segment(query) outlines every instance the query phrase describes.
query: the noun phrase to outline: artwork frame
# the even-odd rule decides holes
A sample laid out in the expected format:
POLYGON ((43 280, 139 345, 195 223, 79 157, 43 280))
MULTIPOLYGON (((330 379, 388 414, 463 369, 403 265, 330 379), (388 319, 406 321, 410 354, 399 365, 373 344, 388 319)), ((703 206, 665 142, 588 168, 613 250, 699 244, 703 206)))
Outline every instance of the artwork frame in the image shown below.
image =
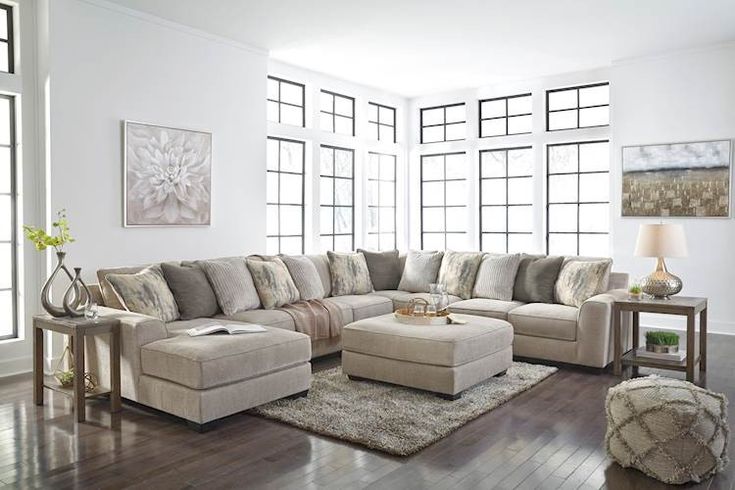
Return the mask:
POLYGON ((715 139, 682 142, 630 145, 621 147, 621 218, 691 218, 728 219, 732 218, 733 192, 732 188, 733 148, 732 139, 715 139))
POLYGON ((213 136, 211 131, 130 120, 122 120, 123 144, 123 203, 123 226, 127 228, 190 227, 207 227, 212 225, 212 170, 213 136), (174 170, 176 176, 171 175, 170 165, 164 170, 159 162, 153 161, 157 158, 180 158, 174 170), (182 173, 182 169, 186 170, 187 185, 181 187, 176 180, 182 173), (150 182, 160 180, 159 186, 150 182))

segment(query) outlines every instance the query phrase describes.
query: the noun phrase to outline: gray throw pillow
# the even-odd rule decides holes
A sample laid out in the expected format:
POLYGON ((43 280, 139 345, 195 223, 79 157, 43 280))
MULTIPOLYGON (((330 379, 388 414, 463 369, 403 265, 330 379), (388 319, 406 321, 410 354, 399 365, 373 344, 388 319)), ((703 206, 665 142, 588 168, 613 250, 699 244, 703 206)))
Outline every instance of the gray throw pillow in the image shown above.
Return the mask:
POLYGON ((260 306, 260 300, 244 257, 225 258, 197 261, 196 263, 205 273, 215 293, 218 303, 224 314, 229 316, 241 311, 256 309, 260 306))
POLYGON ((462 252, 446 251, 443 256, 437 281, 445 286, 447 293, 457 296, 463 299, 470 299, 472 296, 472 292, 478 268, 482 259, 482 253, 472 252, 462 252))
POLYGON ((509 301, 513 300, 513 291, 517 272, 521 257, 520 254, 486 254, 480 264, 477 274, 472 297, 509 301))
POLYGON ((338 253, 327 251, 330 267, 332 296, 355 295, 367 294, 373 291, 373 288, 365 256, 361 253, 338 253))
POLYGON ((299 292, 299 296, 303 300, 321 299, 325 297, 325 293, 318 270, 311 259, 305 256, 280 256, 281 259, 287 267, 291 277, 299 292))
POLYGON ((176 301, 180 315, 181 320, 189 320, 197 318, 207 318, 215 316, 219 311, 216 296, 203 270, 196 265, 181 265, 169 263, 162 263, 161 268, 165 279, 176 301))
POLYGON ((589 298, 605 291, 611 265, 611 260, 602 260, 600 261, 568 261, 564 263, 559 274, 555 287, 556 298, 558 302, 565 305, 579 307, 589 298))
POLYGON ((546 257, 532 256, 524 255, 521 259, 516 276, 513 299, 528 303, 554 303, 554 288, 564 258, 555 256, 546 257))
POLYGON ((267 260, 248 259, 247 264, 262 304, 264 309, 271 309, 296 302, 300 299, 298 290, 292 279, 286 266, 280 258, 275 257, 267 260))
POLYGON ((407 255, 403 272, 398 288, 400 290, 410 292, 428 292, 430 284, 436 282, 440 267, 442 262, 443 252, 435 251, 410 251, 407 255))
POLYGON ((108 274, 106 277, 122 305, 126 310, 154 317, 166 322, 176 321, 179 317, 179 313, 175 299, 166 282, 159 266, 152 266, 134 274, 108 274))
POLYGON ((378 291, 383 290, 393 290, 397 289, 401 278, 401 267, 398 250, 379 252, 368 251, 358 248, 357 252, 362 253, 365 257, 370 276, 374 290, 378 291))

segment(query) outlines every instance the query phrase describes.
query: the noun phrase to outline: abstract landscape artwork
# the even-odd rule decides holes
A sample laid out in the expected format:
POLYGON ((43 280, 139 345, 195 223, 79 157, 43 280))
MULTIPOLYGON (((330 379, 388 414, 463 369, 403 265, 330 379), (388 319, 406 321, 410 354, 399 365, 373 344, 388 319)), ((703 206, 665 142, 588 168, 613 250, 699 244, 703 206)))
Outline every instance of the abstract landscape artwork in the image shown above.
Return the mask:
POLYGON ((730 191, 731 142, 727 140, 713 141, 622 147, 622 215, 633 217, 730 217, 730 191))
POLYGON ((212 134, 207 132, 180 129, 125 120, 124 125, 124 226, 208 226, 211 221, 211 190, 212 134))

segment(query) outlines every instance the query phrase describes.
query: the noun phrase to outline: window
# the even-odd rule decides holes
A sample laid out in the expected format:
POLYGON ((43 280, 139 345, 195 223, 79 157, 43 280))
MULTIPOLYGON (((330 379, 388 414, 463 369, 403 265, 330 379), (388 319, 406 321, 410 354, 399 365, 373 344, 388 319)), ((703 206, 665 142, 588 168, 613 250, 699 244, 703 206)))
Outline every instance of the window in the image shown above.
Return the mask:
POLYGON ((268 80, 267 111, 268 121, 272 122, 305 127, 305 85, 274 77, 269 76, 268 80))
POLYGON ((420 124, 421 130, 420 139, 422 144, 426 143, 452 141, 464 140, 466 136, 466 124, 465 103, 459 103, 450 105, 425 108, 420 109, 420 124))
POLYGON ((13 11, 12 7, 8 5, 0 4, 0 72, 14 73, 14 56, 13 11))
POLYGON ((377 250, 391 250, 396 248, 396 155, 369 152, 368 165, 367 199, 368 217, 368 247, 377 250))
POLYGON ((344 251, 352 251, 354 247, 354 150, 322 145, 320 153, 320 226, 321 246, 323 250, 344 251))
POLYGON ((14 100, 11 96, 0 95, 0 340, 17 337, 17 328, 18 318, 17 305, 18 291, 17 236, 16 227, 17 215, 16 162, 14 126, 14 100))
POLYGON ((304 254, 304 188, 305 148, 304 142, 279 138, 269 137, 267 143, 267 250, 269 254, 304 254))
POLYGON ((505 253, 528 252, 532 247, 534 189, 533 184, 533 151, 531 147, 522 147, 508 149, 486 150, 480 151, 480 210, 481 250, 486 252, 505 253))
POLYGON ((487 137, 532 133, 532 97, 529 93, 525 94, 483 100, 479 101, 480 119, 480 137, 487 137))
POLYGON ((370 131, 370 136, 380 141, 385 141, 396 142, 396 109, 391 107, 369 102, 368 105, 368 120, 370 131))
POLYGON ((467 221, 467 173, 465 152, 422 156, 420 173, 421 187, 421 247, 428 250, 463 249, 466 245, 467 221))
POLYGON ((609 125, 609 82, 597 84, 550 90, 546 91, 547 119, 547 131, 583 128, 609 125))
POLYGON ((351 97, 338 94, 331 91, 321 90, 320 115, 320 128, 325 131, 354 136, 355 134, 355 119, 354 115, 355 107, 355 99, 351 97))
POLYGON ((609 141, 592 141, 590 142, 571 143, 548 145, 547 150, 547 254, 558 255, 609 256, 609 223, 609 141))

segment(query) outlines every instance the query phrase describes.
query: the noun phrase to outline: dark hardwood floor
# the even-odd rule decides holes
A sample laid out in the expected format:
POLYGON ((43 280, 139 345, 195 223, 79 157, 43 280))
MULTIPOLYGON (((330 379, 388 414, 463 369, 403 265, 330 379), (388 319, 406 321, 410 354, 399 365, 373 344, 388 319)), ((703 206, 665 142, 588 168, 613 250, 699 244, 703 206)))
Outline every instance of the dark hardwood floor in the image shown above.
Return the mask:
MULTIPOLYGON (((30 374, 0 380, 0 487, 43 488, 173 488, 192 487, 215 488, 441 488, 593 488, 626 489, 666 487, 634 470, 625 470, 608 460, 604 448, 605 419, 604 400, 608 388, 621 380, 609 374, 596 374, 564 367, 554 376, 412 457, 396 458, 242 413, 225 419, 216 429, 203 434, 193 432, 181 421, 127 404, 119 415, 110 416, 105 399, 89 403, 87 410, 88 423, 76 424, 66 398, 48 391, 46 407, 33 405, 30 374)), ((709 340, 710 362, 706 386, 735 399, 735 337, 712 335, 709 340)), ((734 462, 721 474, 704 483, 684 488, 732 489, 735 478, 734 462)), ((315 369, 324 369, 340 362, 336 357, 315 363, 315 369)), ((729 406, 732 419, 735 402, 729 406)))

